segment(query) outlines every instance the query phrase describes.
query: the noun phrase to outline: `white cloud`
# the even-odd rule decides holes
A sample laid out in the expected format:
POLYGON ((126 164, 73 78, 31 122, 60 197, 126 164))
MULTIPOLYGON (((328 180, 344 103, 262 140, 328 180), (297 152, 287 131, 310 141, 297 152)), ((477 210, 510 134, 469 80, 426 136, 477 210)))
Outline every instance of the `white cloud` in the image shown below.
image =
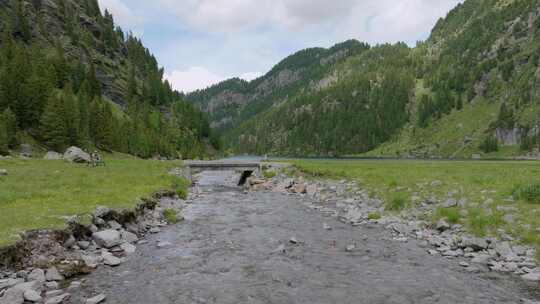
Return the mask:
POLYGON ((226 79, 226 78, 217 75, 202 67, 191 67, 184 70, 177 70, 173 71, 169 74, 165 74, 165 78, 170 82, 172 87, 177 90, 183 92, 190 92, 208 87, 213 84, 218 83, 226 79))
MULTIPOLYGON (((183 70, 175 70, 170 73, 166 73, 164 76, 175 90, 188 93, 199 89, 203 89, 236 76, 221 76, 203 67, 190 67, 183 70)), ((236 77, 249 81, 261 76, 263 74, 259 72, 248 72, 236 77)))
POLYGON ((98 0, 103 13, 106 9, 112 13, 116 23, 127 29, 140 33, 140 31, 136 28, 144 23, 144 16, 137 14, 124 3, 123 0, 98 0))
POLYGON ((464 0, 242 0, 99 0, 102 5, 112 11, 116 19, 123 27, 139 32, 144 30, 143 40, 169 72, 166 76, 175 88, 187 92, 205 87, 228 78, 236 76, 250 80, 263 74, 252 71, 267 71, 280 60, 296 51, 309 47, 326 47, 353 38, 372 44, 403 41, 413 45, 416 41, 425 39, 439 17, 444 17, 449 10, 464 0))

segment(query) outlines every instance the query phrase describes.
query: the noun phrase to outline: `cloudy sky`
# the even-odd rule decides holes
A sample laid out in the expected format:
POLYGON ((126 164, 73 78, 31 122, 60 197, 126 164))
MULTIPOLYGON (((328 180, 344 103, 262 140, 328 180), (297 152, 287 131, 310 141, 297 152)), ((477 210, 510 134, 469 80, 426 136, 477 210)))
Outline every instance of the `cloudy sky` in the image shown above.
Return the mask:
POLYGON ((271 67, 285 57, 301 49, 317 46, 328 47, 345 40, 353 38, 373 44, 388 42, 404 41, 413 47, 417 40, 424 40, 437 20, 463 0, 153 0, 99 0, 102 7, 111 10, 117 23, 141 38, 165 68, 167 77, 176 89, 186 92, 205 87, 231 77, 239 77, 250 80, 269 71, 271 67))

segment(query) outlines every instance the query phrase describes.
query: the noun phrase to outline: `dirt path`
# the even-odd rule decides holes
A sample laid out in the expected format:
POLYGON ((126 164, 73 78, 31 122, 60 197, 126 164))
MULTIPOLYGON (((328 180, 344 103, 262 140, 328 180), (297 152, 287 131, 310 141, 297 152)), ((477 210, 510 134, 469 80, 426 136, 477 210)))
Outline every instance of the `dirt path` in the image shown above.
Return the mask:
POLYGON ((107 294, 107 303, 125 304, 212 303, 337 303, 520 303, 521 298, 528 297, 520 282, 494 273, 482 274, 468 274, 454 261, 430 255, 414 241, 406 243, 392 241, 388 232, 379 227, 363 228, 353 227, 324 216, 306 206, 308 202, 296 197, 273 193, 255 193, 245 194, 232 189, 203 189, 209 190, 185 209, 185 221, 149 238, 149 244, 138 246, 138 252, 118 268, 101 268, 88 277, 82 289, 73 293, 74 303, 83 303, 82 298, 103 292, 107 294), (156 245, 158 241, 171 242, 171 246, 159 249, 156 245), (355 250, 347 251, 346 246, 356 244, 355 250), (333 229, 329 230, 322 227, 325 223, 333 229), (294 237, 299 243, 289 242, 294 237))

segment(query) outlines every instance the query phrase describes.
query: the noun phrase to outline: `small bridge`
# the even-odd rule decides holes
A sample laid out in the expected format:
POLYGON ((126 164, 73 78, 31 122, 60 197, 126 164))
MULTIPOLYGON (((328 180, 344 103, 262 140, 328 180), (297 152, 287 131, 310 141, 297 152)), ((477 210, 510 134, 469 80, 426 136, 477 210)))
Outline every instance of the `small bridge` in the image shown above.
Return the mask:
POLYGON ((204 171, 233 171, 238 172, 242 174, 238 185, 244 185, 247 179, 255 172, 261 170, 261 163, 257 162, 230 161, 229 161, 186 161, 185 165, 189 170, 189 175, 191 179, 191 173, 196 173, 204 171))

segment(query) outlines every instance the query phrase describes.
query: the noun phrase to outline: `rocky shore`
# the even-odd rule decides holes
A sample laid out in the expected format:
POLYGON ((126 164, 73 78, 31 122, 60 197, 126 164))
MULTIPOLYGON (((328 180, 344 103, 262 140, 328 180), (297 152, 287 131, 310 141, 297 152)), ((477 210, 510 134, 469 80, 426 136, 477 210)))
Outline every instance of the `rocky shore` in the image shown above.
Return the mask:
MULTIPOLYGON (((160 191, 150 197, 141 199, 141 203, 133 210, 117 211, 101 206, 88 218, 74 218, 70 220, 66 229, 59 231, 32 231, 24 234, 21 241, 14 245, 0 250, 0 304, 44 303, 50 304, 69 303, 70 292, 80 287, 85 278, 81 275, 88 274, 99 267, 116 267, 125 262, 127 258, 137 250, 137 245, 146 243, 145 235, 159 233, 162 227, 168 225, 166 214, 176 213, 175 220, 181 220, 184 201, 177 198, 174 192, 160 191)), ((85 304, 96 304, 106 300, 107 294, 97 294, 86 299, 85 304)), ((168 244, 156 244, 158 248, 168 244)))
MULTIPOLYGON (((394 240, 400 242, 407 242, 411 239, 420 240, 422 245, 429 254, 455 260, 465 270, 472 273, 492 271, 520 276, 524 281, 534 284, 540 281, 540 269, 536 256, 536 250, 519 244, 511 237, 503 233, 503 238, 499 239, 491 237, 480 238, 467 233, 462 225, 450 223, 443 219, 435 223, 422 219, 424 214, 432 214, 438 208, 452 208, 461 203, 456 200, 450 200, 440 201, 432 198, 424 201, 415 208, 397 214, 386 210, 384 202, 380 199, 371 197, 367 189, 362 189, 356 182, 346 181, 310 180, 303 177, 294 178, 282 173, 279 167, 270 169, 274 177, 267 179, 260 177, 253 177, 248 180, 247 189, 251 191, 271 191, 307 197, 313 202, 307 206, 339 221, 355 226, 361 226, 380 225, 391 231, 394 240)), ((430 186, 437 187, 437 180, 430 186)))
MULTIPOLYGON (((114 268, 123 264, 137 251, 137 247, 142 245, 160 249, 174 247, 172 243, 155 238, 145 238, 150 234, 157 234, 170 223, 167 214, 174 213, 177 220, 183 220, 183 211, 191 199, 205 197, 202 190, 195 186, 187 201, 179 199, 174 192, 164 191, 156 193, 150 197, 141 199, 141 203, 133 210, 116 211, 101 206, 88 218, 74 218, 70 220, 67 229, 60 231, 28 231, 16 245, 0 250, 0 304, 44 303, 48 304, 71 303, 72 294, 78 294, 76 303, 101 303, 106 301, 108 294, 100 291, 85 295, 81 302, 79 288, 85 284, 85 275, 101 267, 114 268)), ((303 177, 291 178, 278 166, 270 169, 272 177, 255 176, 248 179, 244 190, 246 194, 260 192, 299 197, 298 201, 306 208, 319 213, 329 220, 322 225, 323 230, 332 230, 332 219, 348 225, 367 228, 382 227, 391 236, 390 241, 399 244, 413 241, 430 255, 453 261, 462 271, 477 274, 496 272, 519 277, 529 289, 535 289, 540 279, 540 268, 537 263, 535 250, 515 243, 512 239, 480 238, 468 234, 462 226, 450 224, 444 220, 434 223, 421 218, 420 216, 450 203, 431 200, 420 203, 418 208, 397 214, 386 211, 384 201, 370 196, 367 189, 362 189, 356 182, 346 181, 310 180, 303 177)), ((345 246, 345 252, 354 252, 362 245, 358 240, 345 246)), ((295 244, 303 242, 292 236, 288 243, 295 244)), ((538 303, 524 299, 522 303, 538 303)))

